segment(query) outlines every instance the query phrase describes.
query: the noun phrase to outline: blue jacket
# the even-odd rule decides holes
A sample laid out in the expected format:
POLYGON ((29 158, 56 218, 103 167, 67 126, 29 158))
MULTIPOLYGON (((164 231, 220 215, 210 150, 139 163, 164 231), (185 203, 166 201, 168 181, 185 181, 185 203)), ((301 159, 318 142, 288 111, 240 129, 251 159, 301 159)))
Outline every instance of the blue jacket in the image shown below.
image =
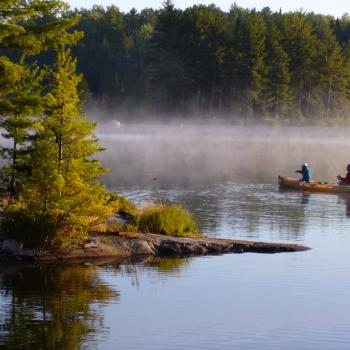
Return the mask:
POLYGON ((302 181, 306 182, 310 182, 312 179, 312 172, 310 168, 305 166, 303 166, 302 169, 297 171, 297 172, 302 174, 302 181))

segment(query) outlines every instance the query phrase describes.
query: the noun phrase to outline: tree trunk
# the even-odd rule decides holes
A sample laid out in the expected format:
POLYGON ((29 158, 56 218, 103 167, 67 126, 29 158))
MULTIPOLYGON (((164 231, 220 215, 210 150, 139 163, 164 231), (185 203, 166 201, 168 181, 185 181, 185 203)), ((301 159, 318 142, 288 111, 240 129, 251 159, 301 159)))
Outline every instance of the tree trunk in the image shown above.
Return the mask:
POLYGON ((16 176, 17 158, 17 142, 15 139, 13 142, 12 165, 12 169, 10 185, 10 191, 12 196, 15 197, 16 195, 16 176))
POLYGON ((327 106, 327 110, 326 117, 327 119, 329 118, 330 108, 331 100, 332 86, 333 78, 332 75, 329 83, 328 95, 327 106))

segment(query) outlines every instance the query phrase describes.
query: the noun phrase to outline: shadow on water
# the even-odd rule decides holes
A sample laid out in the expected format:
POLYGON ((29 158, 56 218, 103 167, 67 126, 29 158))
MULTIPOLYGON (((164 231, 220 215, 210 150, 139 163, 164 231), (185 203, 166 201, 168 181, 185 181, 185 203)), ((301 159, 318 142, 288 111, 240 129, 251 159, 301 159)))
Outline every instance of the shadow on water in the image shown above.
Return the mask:
POLYGON ((104 306, 109 303, 118 302, 121 294, 102 280, 100 267, 131 278, 131 284, 136 287, 140 285, 139 276, 146 270, 151 269, 160 273, 172 273, 180 271, 184 265, 188 265, 191 259, 148 259, 132 261, 107 260, 101 261, 96 260, 86 266, 72 264, 66 265, 23 266, 0 266, 0 349, 64 349, 70 350, 84 348, 93 348, 96 343, 95 338, 103 336, 107 331, 104 326, 104 306))

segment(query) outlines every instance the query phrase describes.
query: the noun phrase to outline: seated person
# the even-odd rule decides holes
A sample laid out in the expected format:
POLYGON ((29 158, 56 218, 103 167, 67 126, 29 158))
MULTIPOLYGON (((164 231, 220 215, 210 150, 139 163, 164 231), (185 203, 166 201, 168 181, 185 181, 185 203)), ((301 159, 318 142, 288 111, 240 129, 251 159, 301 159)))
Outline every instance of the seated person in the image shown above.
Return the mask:
POLYGON ((339 181, 339 185, 344 186, 350 186, 350 164, 348 164, 347 167, 347 173, 345 177, 343 177, 339 175, 338 174, 337 178, 339 181))
POLYGON ((302 174, 302 178, 299 180, 302 182, 311 182, 312 178, 312 173, 310 168, 307 163, 303 163, 301 166, 301 170, 297 170, 296 173, 300 173, 302 174))

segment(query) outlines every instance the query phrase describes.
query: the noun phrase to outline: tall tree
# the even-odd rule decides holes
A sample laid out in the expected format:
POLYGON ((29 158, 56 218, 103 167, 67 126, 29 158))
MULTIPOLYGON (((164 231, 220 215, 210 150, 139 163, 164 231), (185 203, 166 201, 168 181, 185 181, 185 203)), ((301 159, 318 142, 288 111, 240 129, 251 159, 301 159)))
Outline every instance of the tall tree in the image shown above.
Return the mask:
POLYGON ((13 197, 17 196, 19 191, 19 187, 28 175, 29 168, 27 163, 27 157, 30 150, 30 130, 33 125, 34 121, 33 117, 42 111, 42 102, 40 96, 42 89, 42 81, 46 72, 33 65, 21 65, 22 77, 20 81, 13 82, 12 87, 12 93, 10 98, 0 100, 0 108, 3 114, 1 125, 5 131, 2 135, 5 139, 10 139, 11 145, 1 147, 1 154, 4 159, 9 161, 10 164, 3 166, 1 184, 4 190, 10 192, 13 197))
POLYGON ((346 61, 346 57, 342 51, 340 44, 336 40, 333 30, 328 26, 323 29, 322 38, 322 59, 320 73, 320 80, 322 83, 323 99, 323 103, 325 107, 325 112, 320 111, 325 118, 335 117, 338 115, 344 114, 349 107, 350 87, 350 74, 348 68, 349 68, 346 61))
POLYGON ((148 93, 153 103, 162 109, 173 109, 177 107, 184 94, 183 90, 186 76, 185 68, 183 58, 183 28, 182 21, 183 15, 182 11, 176 8, 171 0, 168 0, 163 3, 163 7, 159 13, 150 45, 150 63, 147 74, 148 84, 150 87, 148 93))
MULTIPOLYGON (((8 188, 13 196, 17 195, 17 187, 19 171, 18 163, 20 163, 18 146, 24 146, 28 136, 28 129, 32 123, 32 119, 40 109, 39 106, 43 100, 40 96, 39 82, 43 77, 43 72, 39 71, 37 66, 29 63, 37 55, 51 48, 76 42, 81 35, 78 31, 67 32, 78 21, 77 17, 66 19, 61 17, 62 12, 67 9, 67 5, 60 1, 48 0, 50 1, 31 0, 25 1, 7 0, 1 2, 0 15, 0 47, 1 51, 0 62, 0 71, 5 78, 0 79, 0 119, 1 125, 5 130, 4 137, 12 139, 12 147, 4 148, 2 154, 12 162, 10 179, 8 188)), ((8 169, 4 169, 4 173, 8 173, 8 169)))
POLYGON ((21 197, 17 207, 29 217, 34 217, 46 226, 46 234, 52 234, 65 240, 81 235, 91 226, 102 223, 112 214, 114 208, 111 198, 105 191, 105 187, 99 184, 98 177, 106 172, 106 169, 101 168, 98 161, 91 158, 101 148, 93 132, 96 124, 88 121, 81 108, 78 91, 78 85, 82 77, 76 74, 76 61, 72 59, 69 50, 63 49, 57 53, 57 59, 50 77, 50 92, 47 99, 46 115, 38 124, 30 160, 32 167, 32 173, 21 193, 21 197), (63 232, 63 236, 58 235, 63 232))
POLYGON ((298 114, 302 118, 309 117, 313 110, 313 106, 317 103, 319 94, 318 83, 318 74, 320 41, 313 33, 312 23, 306 18, 305 14, 299 12, 286 14, 283 18, 283 46, 287 53, 290 60, 290 70, 292 74, 291 85, 295 98, 295 102, 298 114))
POLYGON ((228 51, 228 22, 223 12, 218 8, 214 6, 195 6, 185 11, 184 17, 185 35, 185 56, 186 69, 190 77, 189 81, 194 81, 193 90, 197 92, 199 98, 198 105, 201 111, 206 110, 212 111, 214 106, 221 108, 222 105, 225 87, 226 63, 228 51))
POLYGON ((235 37, 238 41, 236 50, 237 54, 237 63, 238 77, 242 94, 241 101, 243 109, 247 114, 252 116, 256 112, 264 112, 266 105, 265 96, 267 67, 266 64, 266 47, 265 43, 266 35, 266 27, 262 14, 253 11, 246 16, 242 17, 236 28, 236 33, 235 37))
POLYGON ((287 115, 291 107, 291 94, 290 87, 291 75, 289 69, 289 59, 287 54, 281 45, 282 36, 277 26, 273 24, 269 32, 267 40, 267 51, 268 53, 267 58, 268 72, 267 76, 268 80, 268 87, 265 94, 268 96, 267 103, 269 108, 277 119, 287 115))

